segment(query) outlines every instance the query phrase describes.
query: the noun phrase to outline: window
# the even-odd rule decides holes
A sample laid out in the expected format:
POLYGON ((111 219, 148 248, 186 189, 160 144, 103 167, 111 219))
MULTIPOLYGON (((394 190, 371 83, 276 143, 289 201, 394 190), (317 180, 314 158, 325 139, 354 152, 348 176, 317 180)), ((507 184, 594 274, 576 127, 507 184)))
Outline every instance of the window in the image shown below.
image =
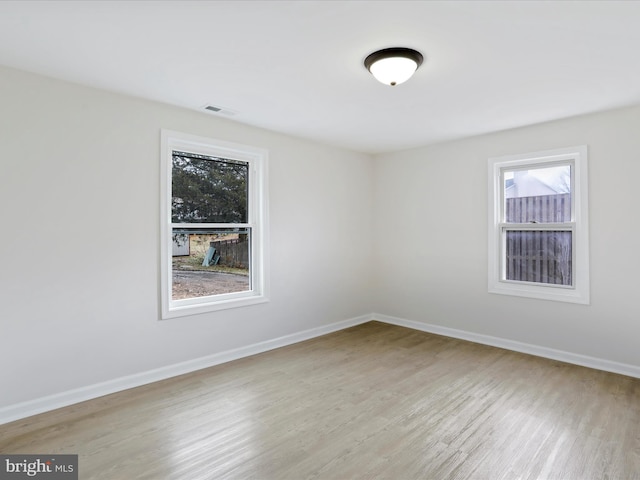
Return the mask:
POLYGON ((548 151, 489 159, 489 292, 585 304, 589 304, 589 272, 587 196, 587 146, 581 146, 548 151))
POLYGON ((267 154, 265 150, 164 130, 162 134, 161 265, 162 319, 254 304, 267 301, 267 287, 266 262, 267 258, 266 189, 267 154))

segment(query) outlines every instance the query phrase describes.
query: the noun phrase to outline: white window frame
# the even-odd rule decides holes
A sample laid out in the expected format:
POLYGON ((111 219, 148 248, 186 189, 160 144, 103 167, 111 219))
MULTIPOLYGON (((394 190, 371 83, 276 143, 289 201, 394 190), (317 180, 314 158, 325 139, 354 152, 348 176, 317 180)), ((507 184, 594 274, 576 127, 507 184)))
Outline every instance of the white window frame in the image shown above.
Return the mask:
POLYGON ((492 293, 583 304, 590 304, 589 257, 588 213, 588 149, 585 145, 538 152, 489 158, 488 166, 488 291, 492 293), (505 205, 503 172, 507 170, 532 168, 544 166, 553 166, 553 164, 572 164, 571 189, 571 207, 572 217, 571 222, 559 224, 535 224, 529 225, 505 223, 505 205), (506 256, 506 231, 514 226, 518 229, 549 230, 567 230, 572 232, 572 273, 573 285, 568 286, 509 280, 506 279, 506 269, 504 260, 506 256))
POLYGON ((161 276, 161 319, 167 319, 252 305, 269 301, 268 262, 268 194, 268 152, 264 149, 163 129, 161 133, 161 276), (173 224, 171 216, 172 175, 172 158, 174 150, 245 162, 249 163, 248 214, 247 223, 229 225, 236 227, 247 227, 251 229, 250 242, 250 290, 239 292, 176 300, 172 300, 172 236, 173 228, 186 226, 219 227, 221 224, 173 224))

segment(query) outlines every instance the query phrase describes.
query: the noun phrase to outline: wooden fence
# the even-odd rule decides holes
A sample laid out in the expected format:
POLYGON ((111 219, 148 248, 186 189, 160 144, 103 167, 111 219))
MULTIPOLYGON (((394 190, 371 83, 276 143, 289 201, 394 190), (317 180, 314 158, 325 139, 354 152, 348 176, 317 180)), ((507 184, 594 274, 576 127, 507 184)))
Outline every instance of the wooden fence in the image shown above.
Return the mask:
MULTIPOLYGON (((537 231, 521 230, 509 230, 506 236, 506 276, 508 280, 524 281, 549 284, 572 285, 572 231, 557 231, 541 230, 537 231)), ((556 194, 543 196, 510 198, 506 199, 505 214, 507 223, 559 223, 571 221, 571 202, 570 194, 556 194)))
POLYGON ((569 193, 563 194, 510 198, 506 198, 505 215, 506 223, 528 223, 532 221, 543 223, 558 223, 571 221, 571 197, 569 193))
POLYGON ((220 265, 223 265, 238 268, 249 268, 249 242, 245 239, 242 238, 238 239, 215 241, 211 242, 211 244, 216 250, 220 256, 220 265))

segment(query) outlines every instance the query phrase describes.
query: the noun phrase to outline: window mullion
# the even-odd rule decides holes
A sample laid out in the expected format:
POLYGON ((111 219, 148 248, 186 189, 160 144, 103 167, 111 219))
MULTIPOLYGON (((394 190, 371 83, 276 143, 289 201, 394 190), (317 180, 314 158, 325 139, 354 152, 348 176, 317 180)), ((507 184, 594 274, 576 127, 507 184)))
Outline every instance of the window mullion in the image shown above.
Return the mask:
POLYGON ((175 228, 185 229, 196 228, 249 228, 253 226, 250 222, 248 223, 171 223, 171 227, 175 228))
POLYGON ((501 231, 516 231, 520 230, 535 231, 574 231, 576 226, 575 222, 564 222, 560 223, 500 223, 498 226, 501 231))

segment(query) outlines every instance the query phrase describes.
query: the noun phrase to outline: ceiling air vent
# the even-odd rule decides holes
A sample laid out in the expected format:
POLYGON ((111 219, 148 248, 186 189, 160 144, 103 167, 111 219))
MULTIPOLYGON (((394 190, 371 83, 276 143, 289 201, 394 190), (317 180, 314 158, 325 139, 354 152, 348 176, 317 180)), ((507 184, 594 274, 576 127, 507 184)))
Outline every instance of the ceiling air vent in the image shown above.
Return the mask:
POLYGON ((206 104, 203 108, 208 111, 213 113, 230 116, 235 115, 237 112, 221 107, 210 104, 206 104))

